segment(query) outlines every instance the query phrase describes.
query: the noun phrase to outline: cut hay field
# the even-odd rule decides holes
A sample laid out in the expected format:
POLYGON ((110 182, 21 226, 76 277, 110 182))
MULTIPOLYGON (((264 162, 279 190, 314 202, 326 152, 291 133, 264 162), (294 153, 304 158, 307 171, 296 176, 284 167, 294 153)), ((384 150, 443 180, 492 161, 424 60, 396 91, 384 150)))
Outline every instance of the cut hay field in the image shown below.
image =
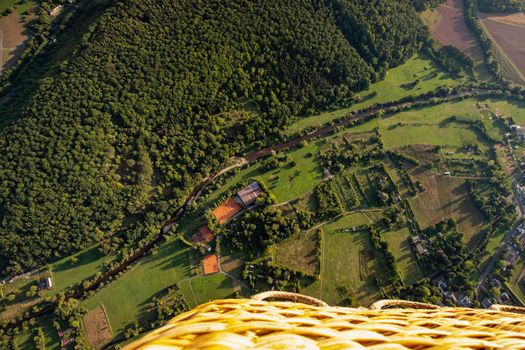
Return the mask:
POLYGON ((274 264, 285 266, 297 271, 303 271, 311 275, 316 273, 319 262, 317 254, 317 247, 319 243, 319 232, 316 230, 309 230, 311 231, 297 233, 284 241, 277 244, 272 247, 272 253, 274 264))
POLYGON ((302 289, 302 293, 321 299, 331 305, 341 304, 343 298, 338 291, 338 287, 346 287, 356 298, 359 305, 369 305, 378 298, 378 291, 374 284, 373 277, 383 271, 380 261, 374 257, 374 251, 367 232, 337 232, 341 229, 345 229, 373 222, 377 219, 377 214, 368 216, 361 213, 354 213, 324 226, 321 230, 321 254, 320 279, 302 289))
POLYGON ((484 58, 482 50, 478 41, 474 34, 467 26, 463 16, 463 0, 449 0, 434 10, 429 10, 437 12, 431 17, 428 13, 426 18, 434 18, 434 21, 425 21, 429 26, 430 31, 433 37, 439 42, 444 45, 451 45, 461 50, 475 61, 475 70, 482 79, 488 78, 489 74, 484 64, 484 58))
POLYGON ((513 15, 509 18, 505 15, 501 15, 481 14, 480 17, 483 24, 497 46, 510 62, 505 62, 505 57, 500 57, 502 68, 507 79, 518 82, 525 83, 525 42, 523 39, 525 35, 525 15, 519 16, 513 15))
POLYGON ((448 176, 442 176, 416 168, 409 172, 414 181, 420 181, 425 191, 412 198, 408 199, 415 216, 422 229, 425 229, 432 225, 437 223, 445 218, 453 218, 457 221, 459 231, 464 234, 464 241, 469 244, 474 244, 478 233, 480 232, 484 224, 484 218, 471 200, 465 180, 448 176))
POLYGON ((458 85, 462 81, 451 79, 449 74, 441 70, 434 62, 421 53, 416 55, 402 65, 388 71, 385 80, 372 84, 368 90, 358 93, 364 100, 350 107, 307 117, 298 120, 287 128, 287 135, 296 133, 308 127, 318 127, 326 123, 344 116, 350 112, 365 108, 377 103, 399 100, 399 99, 412 94, 416 95, 431 91, 442 85, 451 86, 458 85), (412 89, 403 89, 401 85, 415 81, 417 78, 421 81, 412 89), (378 93, 375 97, 368 98, 373 93, 378 93))
POLYGON ((382 237, 387 241, 388 245, 396 260, 397 265, 401 273, 401 275, 405 284, 411 284, 424 277, 423 276, 414 253, 413 253, 409 243, 410 233, 408 228, 404 227, 396 231, 385 232, 381 233, 382 237))
POLYGON ((189 257, 186 247, 176 240, 160 246, 156 254, 146 257, 124 274, 114 281, 83 302, 83 306, 91 310, 102 304, 105 308, 109 321, 114 336, 122 332, 125 328, 136 320, 140 321, 146 315, 152 297, 158 295, 183 279, 190 277, 189 257))
POLYGON ((111 340, 112 336, 111 328, 110 328, 104 308, 100 306, 88 311, 83 317, 83 322, 86 339, 91 346, 95 349, 99 349, 110 340, 111 340))

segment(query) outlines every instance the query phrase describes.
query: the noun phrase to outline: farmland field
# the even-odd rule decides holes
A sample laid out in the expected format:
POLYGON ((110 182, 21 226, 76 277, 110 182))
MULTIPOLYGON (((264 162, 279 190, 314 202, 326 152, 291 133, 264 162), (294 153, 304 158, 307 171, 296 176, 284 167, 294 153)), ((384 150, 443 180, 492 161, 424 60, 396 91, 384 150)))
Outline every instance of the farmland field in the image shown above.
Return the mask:
POLYGON ((350 112, 365 108, 377 103, 393 101, 412 94, 420 94, 434 90, 439 86, 453 86, 461 83, 461 80, 453 80, 450 75, 441 70, 435 63, 427 58, 424 54, 421 53, 416 55, 402 65, 388 71, 385 79, 371 85, 368 90, 358 93, 364 100, 348 108, 345 108, 300 119, 287 128, 287 133, 292 134, 302 130, 307 127, 316 126, 320 126, 328 122, 346 115, 350 112), (400 85, 415 81, 417 78, 421 81, 412 89, 404 89, 400 85), (377 95, 369 98, 373 93, 377 93, 377 95))
POLYGON ((451 45, 461 50, 475 61, 475 70, 481 79, 485 79, 491 77, 485 66, 483 53, 480 45, 477 39, 470 29, 468 28, 463 16, 463 7, 462 0, 447 0, 444 4, 433 10, 428 10, 429 13, 436 12, 432 15, 426 14, 427 20, 425 22, 429 27, 432 36, 439 42, 444 45, 451 45))
MULTIPOLYGON (((523 18, 517 18, 515 15, 510 21, 505 18, 507 16, 481 14, 481 20, 484 26, 497 45, 503 52, 504 56, 509 59, 512 64, 517 70, 515 74, 520 77, 511 80, 519 80, 524 81, 525 69, 525 43, 523 39, 525 32, 525 21, 522 21, 523 18)), ((506 74, 512 74, 512 72, 507 72, 506 74)), ((500 63, 504 66, 504 62, 500 63)), ((508 70, 512 70, 512 66, 508 70)))
POLYGON ((474 243, 477 235, 482 229, 484 222, 483 217, 470 198, 465 180, 453 177, 437 175, 420 169, 415 169, 410 172, 415 181, 420 181, 425 191, 413 198, 409 198, 410 204, 416 218, 422 229, 424 229, 446 218, 452 217, 457 221, 459 231, 463 233, 465 242, 470 244, 474 243))
POLYGON ((390 250, 395 256, 397 265, 401 273, 403 280, 406 284, 411 284, 422 278, 423 276, 418 264, 415 256, 411 249, 409 241, 410 233, 408 228, 404 227, 396 231, 384 232, 382 235, 389 245, 390 250))
POLYGON ((319 263, 316 248, 318 244, 318 230, 310 230, 312 231, 302 232, 290 237, 284 241, 277 244, 273 247, 273 256, 274 262, 278 265, 286 266, 294 270, 303 271, 311 275, 315 274, 317 267, 319 263))
POLYGON ((373 276, 381 271, 380 261, 374 257, 374 251, 367 232, 360 231, 356 232, 338 232, 338 230, 345 229, 373 222, 377 218, 377 214, 369 214, 370 217, 362 213, 355 213, 341 218, 332 223, 323 226, 321 233, 321 274, 319 280, 302 289, 303 293, 319 298, 332 305, 341 303, 343 298, 338 291, 338 287, 346 287, 356 298, 359 305, 368 305, 373 301, 377 300, 378 292, 373 282, 373 276))
POLYGON ((14 65, 22 53, 25 48, 25 42, 28 38, 24 22, 19 17, 18 13, 14 12, 7 16, 0 17, 0 49, 1 47, 0 66, 3 68, 8 68, 14 65))
POLYGON ((181 282, 180 285, 181 290, 185 296, 190 307, 194 307, 203 303, 213 300, 230 298, 233 297, 233 286, 231 278, 221 272, 210 276, 203 276, 190 279, 181 282))
MULTIPOLYGON (((399 113, 392 116, 378 121, 383 142, 386 149, 390 149, 412 144, 449 145, 459 147, 476 144, 483 150, 487 149, 486 145, 475 132, 465 125, 454 123, 446 123, 447 119, 452 116, 459 116, 473 120, 484 120, 486 117, 482 115, 477 106, 478 100, 468 99, 462 101, 443 104, 435 106, 418 108, 413 110, 399 113)), ((487 122, 486 125, 490 132, 498 133, 497 126, 487 122)))
POLYGON ((111 339, 112 333, 103 307, 99 306, 91 310, 84 315, 83 320, 84 329, 86 334, 86 338, 88 342, 92 347, 96 349, 100 349, 103 345, 111 339))

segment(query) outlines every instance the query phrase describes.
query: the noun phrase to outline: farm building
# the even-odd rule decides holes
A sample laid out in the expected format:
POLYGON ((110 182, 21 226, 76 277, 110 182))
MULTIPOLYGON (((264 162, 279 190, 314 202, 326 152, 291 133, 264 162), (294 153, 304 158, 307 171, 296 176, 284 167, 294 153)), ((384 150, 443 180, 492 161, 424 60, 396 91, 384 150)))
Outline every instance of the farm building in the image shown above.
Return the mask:
POLYGON ((207 275, 219 272, 219 268, 217 255, 213 254, 210 254, 205 256, 203 260, 204 270, 204 274, 207 275))
POLYGON ((263 192, 258 182, 254 182, 237 192, 237 196, 238 202, 247 208, 254 204, 256 200, 263 192))
POLYGON ((214 237, 212 232, 207 225, 203 225, 198 228, 198 232, 194 235, 192 237, 192 242, 200 244, 206 244, 212 241, 214 237))

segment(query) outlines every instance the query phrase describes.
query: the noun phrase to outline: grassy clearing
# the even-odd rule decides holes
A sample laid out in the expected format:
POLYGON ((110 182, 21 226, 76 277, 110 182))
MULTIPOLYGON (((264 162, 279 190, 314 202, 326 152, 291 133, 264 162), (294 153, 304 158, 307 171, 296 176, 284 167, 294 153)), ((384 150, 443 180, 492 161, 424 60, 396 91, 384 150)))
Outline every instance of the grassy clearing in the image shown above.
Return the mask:
POLYGON ((104 263, 109 263, 113 261, 115 257, 113 256, 104 256, 98 249, 98 247, 94 247, 78 253, 57 262, 52 265, 52 276, 55 287, 46 294, 50 296, 57 294, 66 289, 94 276, 96 272, 101 270, 104 263), (72 263, 70 259, 74 257, 79 260, 75 263, 72 263))
POLYGON ((488 101, 483 101, 488 104, 490 108, 494 110, 498 115, 504 115, 512 117, 514 121, 518 124, 525 124, 525 102, 511 102, 504 100, 492 100, 488 101))
POLYGON ((303 293, 319 298, 332 305, 341 303, 343 298, 338 291, 338 287, 345 286, 356 298, 359 305, 368 305, 378 297, 378 291, 373 282, 374 275, 382 271, 378 259, 374 259, 374 252, 367 232, 338 232, 338 230, 345 229, 373 222, 379 214, 371 213, 355 213, 341 218, 332 223, 323 226, 321 233, 321 272, 319 280, 302 289, 303 293))
MULTIPOLYGON (((391 117, 378 121, 380 128, 380 132, 386 149, 390 149, 412 144, 446 145, 460 147, 475 144, 479 146, 481 151, 486 151, 487 147, 485 143, 476 132, 464 125, 455 123, 444 123, 449 117, 454 116, 476 120, 482 120, 487 119, 480 112, 477 106, 477 101, 472 99, 468 99, 462 101, 421 108, 399 113, 391 117)), ((498 134, 499 130, 497 126, 487 121, 486 125, 490 133, 498 134)))
POLYGON ((386 232, 382 233, 382 235, 389 245, 390 250, 394 255, 403 279, 406 284, 411 284, 424 277, 420 269, 415 256, 411 249, 409 241, 410 233, 408 228, 404 227, 396 231, 386 232))
POLYGON ((233 297, 233 284, 231 278, 221 272, 213 275, 207 276, 197 277, 193 279, 186 280, 181 282, 180 285, 181 290, 185 296, 188 303, 191 308, 201 304, 214 300, 229 298, 233 297))
POLYGON ((278 202, 285 202, 298 197, 311 190, 323 179, 323 173, 321 168, 316 159, 315 155, 318 149, 318 143, 323 141, 315 141, 302 148, 295 148, 284 153, 289 156, 289 161, 282 167, 277 169, 262 173, 259 177, 276 197, 278 202))
POLYGON ((144 316, 151 298, 161 293, 182 279, 190 277, 190 271, 187 248, 177 241, 173 241, 159 247, 157 253, 142 260, 130 270, 91 297, 85 300, 83 305, 91 310, 100 304, 104 306, 112 329, 115 335, 122 332, 125 327, 144 316))
POLYGON ((307 127, 317 127, 333 120, 344 116, 353 111, 368 107, 376 103, 380 103, 397 100, 408 95, 417 95, 431 91, 440 86, 453 86, 461 83, 461 80, 455 80, 451 78, 449 74, 444 72, 422 53, 419 53, 402 65, 388 71, 386 78, 382 81, 372 84, 368 90, 360 93, 363 101, 350 107, 323 113, 301 119, 289 126, 286 133, 291 134, 301 131, 307 127), (418 79, 421 81, 412 89, 405 89, 400 86, 412 82, 418 79), (367 96, 373 96, 374 92, 378 94, 368 99, 367 96))
POLYGON ((509 285, 510 285, 514 293, 525 303, 525 259, 521 258, 518 262, 514 268, 513 274, 510 281, 509 285))
POLYGON ((23 15, 28 13, 31 9, 35 7, 40 1, 30 0, 0 0, 0 14, 2 14, 6 9, 11 8, 15 10, 19 15, 23 15))
POLYGON ((316 230, 312 230, 307 232, 303 232, 296 234, 282 242, 273 246, 272 253, 274 262, 278 265, 286 266, 297 271, 303 271, 309 274, 315 274, 319 263, 317 253, 318 238, 319 232, 316 230))

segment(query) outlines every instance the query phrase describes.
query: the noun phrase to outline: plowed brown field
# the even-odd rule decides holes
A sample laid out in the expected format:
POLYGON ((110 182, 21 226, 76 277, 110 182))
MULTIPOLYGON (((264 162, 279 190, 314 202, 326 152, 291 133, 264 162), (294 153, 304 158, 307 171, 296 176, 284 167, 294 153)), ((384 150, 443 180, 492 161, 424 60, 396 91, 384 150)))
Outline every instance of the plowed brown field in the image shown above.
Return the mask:
POLYGON ((493 39, 507 57, 520 72, 523 75, 525 75, 525 15, 522 13, 519 14, 507 15, 497 15, 483 14, 480 16, 483 24, 493 39))
POLYGON ((451 45, 456 47, 477 60, 483 58, 481 49, 475 37, 467 26, 463 16, 463 5, 462 0, 448 0, 442 5, 437 8, 441 18, 431 26, 430 30, 434 38, 435 38, 444 45, 451 45))
POLYGON ((25 48, 25 42, 27 39, 25 24, 16 12, 14 12, 9 15, 0 18, 0 43, 1 47, 0 56, 0 67, 5 68, 12 66, 18 59, 25 48))

